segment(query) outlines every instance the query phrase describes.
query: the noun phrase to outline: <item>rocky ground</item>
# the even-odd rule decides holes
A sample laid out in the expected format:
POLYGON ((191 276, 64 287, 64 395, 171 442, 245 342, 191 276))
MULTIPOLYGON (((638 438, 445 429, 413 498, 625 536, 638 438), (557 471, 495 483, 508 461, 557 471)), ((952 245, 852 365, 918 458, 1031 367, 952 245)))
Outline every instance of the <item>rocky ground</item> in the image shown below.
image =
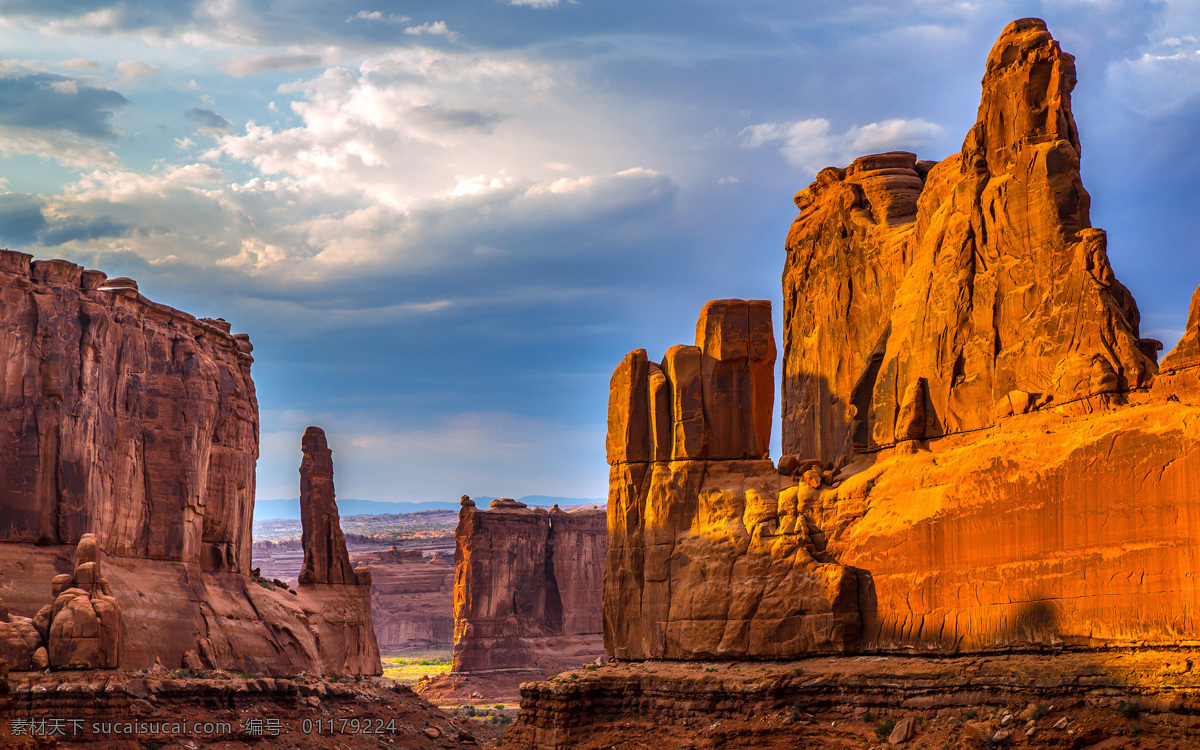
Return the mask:
POLYGON ((90 750, 183 750, 249 748, 306 749, 468 748, 490 746, 507 720, 477 711, 459 711, 459 716, 438 709, 417 697, 409 688, 385 678, 275 679, 232 673, 154 670, 145 672, 99 672, 11 673, 8 679, 8 706, 0 714, 0 748, 86 748, 90 750))
POLYGON ((994 748, 1063 748, 1097 750, 1119 748, 1200 748, 1200 678, 1192 667, 1200 661, 1200 651, 1188 649, 1143 649, 939 658, 912 656, 825 657, 783 662, 621 662, 564 673, 546 682, 523 684, 521 716, 505 735, 503 747, 549 749, 720 748, 882 748, 898 746, 926 750, 990 750, 994 748))

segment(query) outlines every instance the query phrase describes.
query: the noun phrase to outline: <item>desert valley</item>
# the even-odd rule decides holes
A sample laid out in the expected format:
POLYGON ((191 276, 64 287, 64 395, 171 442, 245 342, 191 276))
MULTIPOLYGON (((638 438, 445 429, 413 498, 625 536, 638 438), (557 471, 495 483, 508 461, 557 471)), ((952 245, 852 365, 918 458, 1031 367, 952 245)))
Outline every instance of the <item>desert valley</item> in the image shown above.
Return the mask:
POLYGON ((254 520, 265 435, 253 371, 265 357, 224 319, 195 316, 145 297, 135 280, 15 250, 0 251, 0 463, 0 747, 117 750, 228 748, 506 748, 534 750, 669 748, 1072 748, 1200 748, 1200 534, 1200 364, 1200 288, 1174 347, 1143 335, 1138 303, 1117 278, 1080 172, 1084 147, 1072 107, 1076 62, 1039 18, 1010 22, 983 58, 979 110, 958 151, 936 163, 904 150, 860 154, 846 166, 828 166, 793 197, 798 213, 781 243, 782 311, 763 299, 714 298, 696 311, 695 337, 654 357, 639 347, 614 363, 607 396, 608 503, 557 504, 462 495, 449 507, 394 514, 342 515, 335 481, 361 445, 314 424, 291 446, 300 518, 254 520))

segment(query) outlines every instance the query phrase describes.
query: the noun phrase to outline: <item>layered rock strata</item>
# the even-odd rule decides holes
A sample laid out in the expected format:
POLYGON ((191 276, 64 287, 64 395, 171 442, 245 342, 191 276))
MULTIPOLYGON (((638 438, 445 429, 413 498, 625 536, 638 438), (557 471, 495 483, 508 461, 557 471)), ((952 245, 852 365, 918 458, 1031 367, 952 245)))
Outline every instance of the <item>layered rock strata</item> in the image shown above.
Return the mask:
POLYGON ((154 665, 181 666, 186 653, 203 665, 269 674, 348 672, 379 673, 380 667, 370 630, 369 593, 356 579, 348 585, 311 585, 291 594, 251 578, 249 565, 258 427, 250 342, 221 319, 199 319, 144 298, 131 279, 112 279, 62 260, 34 261, 26 254, 0 250, 0 358, 7 373, 0 380, 0 441, 5 448, 0 475, 0 585, 7 612, 0 616, 0 648, 15 656, 14 668, 70 667, 142 669, 154 665), (30 647, 28 667, 13 632, 30 647))
POLYGON ((505 734, 505 746, 534 750, 597 750, 625 746, 745 749, 804 747, 853 750, 870 747, 1094 749, 1133 747, 1192 747, 1196 744, 1198 678, 1191 666, 1199 655, 1189 648, 1133 651, 949 657, 879 656, 866 658, 822 657, 776 662, 620 662, 561 675, 550 681, 523 683, 520 718, 505 734))
POLYGON ((454 566, 440 555, 428 557, 420 550, 399 550, 394 549, 360 553, 351 556, 352 564, 369 566, 372 574, 371 608, 375 634, 381 651, 385 653, 408 649, 450 649, 454 642, 454 566))
POLYGON ((1121 394, 1146 385, 1155 372, 1156 343, 1138 338, 1139 314, 1130 293, 1115 278, 1107 257, 1104 231, 1090 227, 1088 195, 1079 177, 1080 143, 1069 102, 1076 80, 1073 56, 1062 52, 1039 19, 1023 19, 1007 26, 988 57, 977 121, 959 152, 936 164, 900 152, 862 157, 845 169, 827 168, 794 199, 800 212, 788 233, 784 285, 783 453, 830 462, 908 439, 934 437, 986 428, 1015 410, 1084 401, 1083 410, 1122 400, 1121 394), (905 393, 923 401, 921 420, 901 424, 905 393), (920 394, 911 389, 923 379, 920 394))
POLYGON ((617 658, 779 657, 812 651, 840 651, 856 644, 860 629, 856 574, 825 557, 806 517, 797 508, 797 478, 781 475, 766 455, 769 443, 775 351, 769 301, 723 300, 707 304, 698 321, 696 346, 669 348, 661 366, 647 364, 645 350, 631 351, 614 373, 610 387, 608 453, 610 462, 609 539, 604 588, 605 646, 617 658), (662 425, 658 435, 675 436, 664 448, 651 425, 662 425))
POLYGON ((548 511, 508 499, 494 500, 488 510, 480 510, 464 495, 456 535, 454 603, 454 644, 453 673, 473 673, 508 670, 548 675, 596 658, 602 654, 601 597, 606 543, 605 512, 598 510, 563 512, 556 506, 548 511))
POLYGON ((379 677, 356 680, 314 678, 311 674, 284 679, 224 673, 155 669, 141 672, 14 674, 10 686, 0 680, 0 747, 74 750, 92 748, 302 747, 306 750, 379 750, 380 746, 458 749, 483 745, 498 729, 441 711, 414 695, 407 686, 379 677), (317 731, 316 718, 334 722, 334 730, 317 731), (255 723, 266 726, 260 735, 252 728, 255 723), (345 719, 347 732, 338 731, 345 719), (10 728, 20 733, 10 738, 10 728))

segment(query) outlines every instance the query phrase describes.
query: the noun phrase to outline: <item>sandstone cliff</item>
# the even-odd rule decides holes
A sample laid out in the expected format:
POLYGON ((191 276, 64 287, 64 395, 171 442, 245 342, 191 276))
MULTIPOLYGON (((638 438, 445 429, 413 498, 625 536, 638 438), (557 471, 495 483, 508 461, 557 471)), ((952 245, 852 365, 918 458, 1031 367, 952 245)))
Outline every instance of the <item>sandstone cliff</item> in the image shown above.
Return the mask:
POLYGON ((375 633, 380 649, 384 651, 418 648, 452 648, 454 640, 453 600, 455 568, 441 556, 427 557, 419 550, 399 550, 393 549, 359 553, 351 556, 352 564, 369 566, 372 574, 371 607, 375 633))
POLYGON ((249 572, 250 524, 258 433, 257 403, 250 373, 252 348, 246 335, 230 335, 230 326, 222 320, 199 319, 144 298, 130 279, 112 279, 63 260, 33 261, 27 254, 0 252, 0 356, 6 375, 0 382, 0 445, 6 458, 0 478, 0 541, 74 545, 85 531, 95 533, 103 550, 110 554, 197 563, 207 570, 249 572))
POLYGON ((846 169, 826 169, 795 199, 800 212, 786 240, 783 452, 777 468, 750 455, 675 452, 681 434, 697 447, 731 424, 756 426, 766 409, 746 391, 708 383, 701 367, 698 391, 719 390, 741 417, 712 417, 710 398, 689 411, 673 399, 698 392, 686 368, 648 364, 643 350, 634 351, 615 370, 609 395, 610 543, 605 589, 605 637, 610 654, 633 658, 784 657, 838 650, 1003 650, 1036 646, 1170 645, 1199 640, 1195 567, 1200 457, 1200 313, 1194 299, 1187 332, 1157 372, 1158 342, 1139 338, 1137 306, 1107 263, 1103 232, 1090 226, 1087 194, 1079 179, 1079 139, 1070 109, 1075 67, 1039 21, 1025 18, 1006 27, 988 58, 979 115, 960 152, 935 165, 900 152, 863 157, 846 169))
POLYGON ((113 279, 62 260, 31 262, 30 255, 0 250, 0 357, 6 374, 0 380, 0 440, 5 448, 0 483, 0 590, 3 596, 0 636, 8 648, 55 667, 178 667, 185 662, 271 674, 380 671, 370 631, 369 593, 365 586, 305 586, 295 593, 265 587, 248 576, 258 430, 249 341, 222 320, 199 319, 144 298, 131 279, 113 279), (28 648, 20 650, 11 633, 18 632, 28 648))
POLYGON ((707 304, 698 322, 696 346, 669 348, 661 366, 647 365, 645 350, 635 350, 618 367, 611 381, 609 412, 610 493, 608 509, 609 540, 604 589, 605 645, 618 658, 777 657, 800 652, 842 650, 856 644, 860 626, 855 573, 822 559, 804 518, 796 514, 795 480, 780 475, 766 455, 770 432, 775 351, 769 301, 723 300, 707 304), (663 425, 660 435, 675 435, 673 446, 641 451, 640 445, 659 445, 652 424, 663 425), (784 507, 780 491, 789 484, 791 505, 784 507), (708 446, 706 453, 689 446, 708 446), (667 395, 655 399, 655 389, 667 395))
POLYGON ((477 673, 498 670, 521 671, 548 675, 596 658, 603 653, 601 629, 601 595, 606 534, 603 510, 564 512, 555 507, 548 511, 508 499, 493 500, 490 510, 480 510, 464 496, 456 538, 454 604, 454 673, 477 673))
POLYGON ((1069 101, 1076 82, 1073 56, 1062 52, 1039 19, 1023 19, 1007 26, 988 57, 977 121, 958 153, 939 163, 917 162, 912 154, 894 153, 862 157, 845 169, 826 169, 794 199, 800 212, 788 235, 784 285, 783 453, 836 462, 849 449, 872 450, 909 438, 933 437, 989 427, 1014 410, 1084 401, 1081 410, 1120 401, 1124 392, 1146 385, 1154 373, 1157 343, 1139 340, 1137 307, 1129 293, 1115 278, 1107 258, 1104 231, 1090 227, 1088 195, 1079 177, 1080 143, 1069 101), (920 402, 922 418, 902 424, 905 395, 920 402))

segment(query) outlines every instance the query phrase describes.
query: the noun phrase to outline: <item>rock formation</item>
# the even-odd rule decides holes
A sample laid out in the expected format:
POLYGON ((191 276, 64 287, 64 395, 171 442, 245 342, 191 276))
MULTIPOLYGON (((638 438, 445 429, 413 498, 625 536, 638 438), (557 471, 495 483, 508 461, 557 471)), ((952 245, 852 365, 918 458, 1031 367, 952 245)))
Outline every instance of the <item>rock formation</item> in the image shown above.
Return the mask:
POLYGON ((298 578, 299 583, 342 584, 357 583, 356 575, 349 558, 336 504, 333 480, 332 451, 328 448, 324 431, 311 425, 304 434, 302 444, 303 458, 300 470, 300 500, 304 562, 298 578))
POLYGON ((797 479, 780 475, 766 455, 770 432, 775 351, 769 301, 723 300, 706 304, 698 322, 696 347, 671 347, 661 366, 647 365, 645 350, 632 351, 615 371, 610 388, 609 421, 610 495, 608 509, 609 540, 604 595, 605 649, 618 658, 778 657, 802 652, 843 650, 856 644, 860 628, 856 573, 825 559, 805 517, 797 513, 797 479), (676 435, 673 448, 651 451, 637 447, 652 442, 651 423, 663 424, 662 435, 676 435), (649 394, 656 388, 666 392, 667 411, 649 394), (687 446, 708 446, 707 453, 687 446), (646 419, 657 408, 663 413, 646 419))
MULTIPOLYGON (((124 635, 121 609, 106 578, 101 576, 101 554, 94 534, 83 534, 76 548, 74 573, 56 576, 52 583, 53 604, 44 606, 33 619, 39 633, 46 630, 47 665, 59 669, 114 669, 120 666, 124 635)), ((32 661, 36 668, 41 661, 35 649, 32 661)))
MULTIPOLYGON (((696 393, 692 368, 648 365, 644 351, 632 352, 613 374, 609 411, 610 542, 605 591, 605 638, 610 654, 632 658, 784 658, 828 650, 953 652, 1052 646, 1168 645, 1197 640, 1196 540, 1190 530, 1200 516, 1195 477, 1200 474, 1200 313, 1194 299, 1187 332, 1157 372, 1158 341, 1139 338, 1137 306, 1107 263, 1103 232, 1090 226, 1087 195, 1079 179, 1079 140, 1069 105, 1075 66, 1039 21, 1025 18, 1006 27, 988 58, 978 119, 958 153, 935 165, 901 152, 862 157, 845 169, 826 169, 795 199, 800 212, 788 235, 784 284, 783 451, 777 470, 748 451, 712 453, 713 431, 758 424, 766 409, 749 391, 707 381, 721 370, 700 367, 701 414, 676 405, 674 396, 696 393), (681 434, 689 445, 710 445, 706 461, 675 451, 681 434), (722 393, 720 417, 708 389, 722 393), (663 435, 676 438, 668 458, 663 435)), ((705 316, 711 340, 746 340, 744 330, 705 316)), ((751 329, 749 338, 769 338, 769 328, 751 329)))
POLYGON ((250 341, 220 319, 199 319, 143 297, 131 279, 112 279, 63 260, 33 261, 24 253, 0 251, 0 357, 5 374, 0 380, 0 444, 5 448, 0 483, 0 585, 7 610, 0 619, 0 657, 13 656, 12 668, 120 666, 125 669, 181 665, 188 651, 204 665, 271 674, 380 671, 371 631, 368 592, 362 585, 306 586, 294 595, 265 586, 248 576, 258 430, 250 341))
POLYGON ((464 495, 456 537, 454 604, 454 673, 468 673, 508 670, 548 675, 593 659, 603 654, 601 630, 601 595, 606 535, 603 510, 564 512, 556 507, 548 511, 505 498, 493 501, 489 510, 480 510, 464 495))
POLYGON ((385 652, 417 648, 452 648, 454 639, 453 595, 455 570, 452 564, 441 555, 425 556, 421 550, 399 550, 393 549, 354 554, 351 558, 353 564, 370 566, 372 576, 371 607, 375 633, 380 649, 385 652))
POLYGON ((248 572, 250 536, 249 515, 253 500, 258 423, 255 393, 249 372, 251 346, 246 335, 231 336, 223 320, 198 319, 140 296, 133 285, 106 282, 105 275, 62 260, 30 261, 29 254, 0 252, 0 359, 5 366, 0 417, 0 444, 7 459, 0 477, 0 541, 75 545, 83 533, 94 532, 105 553, 200 564, 205 570, 248 572))
POLYGON ((1086 411, 1122 399, 1121 394, 1146 385, 1155 372, 1156 342, 1138 339, 1138 310, 1130 294, 1115 278, 1107 258, 1104 232, 1089 225, 1089 197, 1079 177, 1080 144, 1069 101, 1076 80, 1073 57, 1061 51, 1040 20, 1023 18, 1006 28, 988 58, 977 122, 958 153, 937 164, 917 161, 911 153, 892 153, 861 157, 845 169, 826 169, 794 199, 800 212, 788 235, 784 283, 783 453, 834 462, 850 449, 873 450, 906 439, 946 435, 989 427, 1011 412, 1013 403, 1034 407, 1069 404, 1086 411), (922 422, 899 425, 902 398, 924 378, 922 422))

